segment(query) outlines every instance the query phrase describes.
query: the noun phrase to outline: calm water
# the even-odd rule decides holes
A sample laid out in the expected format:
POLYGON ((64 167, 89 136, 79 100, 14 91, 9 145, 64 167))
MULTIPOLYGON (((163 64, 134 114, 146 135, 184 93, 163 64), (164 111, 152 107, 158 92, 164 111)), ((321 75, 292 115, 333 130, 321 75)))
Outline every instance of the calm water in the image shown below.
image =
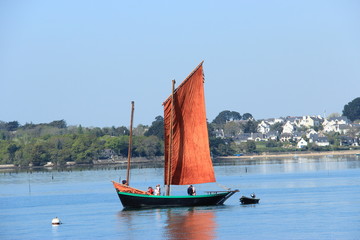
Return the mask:
MULTIPOLYGON (((218 184, 196 185, 198 194, 203 191, 221 189, 222 185, 242 191, 228 200, 224 206, 185 208, 172 208, 124 211, 110 181, 125 177, 126 170, 113 168, 64 171, 55 171, 8 173, 0 172, 0 239, 360 239, 360 157, 355 156, 341 157, 327 157, 319 158, 303 158, 261 161, 227 160, 214 166, 218 184), (260 204, 243 206, 238 202, 242 194, 248 196, 254 192, 261 199, 260 204), (51 226, 51 219, 57 216, 62 220, 63 224, 59 226, 51 226)), ((140 168, 132 170, 131 185, 142 189, 162 183, 163 170, 159 168, 140 168)), ((177 186, 172 189, 174 195, 185 193, 187 186, 177 186)))

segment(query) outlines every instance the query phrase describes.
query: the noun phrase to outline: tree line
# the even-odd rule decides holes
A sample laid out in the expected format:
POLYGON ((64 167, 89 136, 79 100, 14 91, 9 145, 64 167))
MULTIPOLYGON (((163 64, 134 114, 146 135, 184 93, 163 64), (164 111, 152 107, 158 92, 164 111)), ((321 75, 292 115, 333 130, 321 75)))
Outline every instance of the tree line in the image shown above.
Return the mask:
MULTIPOLYGON (((126 157, 128 152, 129 129, 124 126, 117 127, 89 128, 80 126, 67 126, 66 120, 58 120, 48 123, 42 123, 38 124, 28 123, 21 125, 16 121, 6 122, 0 120, 0 164, 14 164, 20 166, 27 166, 31 164, 35 166, 42 166, 48 162, 52 162, 58 165, 63 165, 67 162, 75 162, 79 164, 90 163, 94 160, 99 159, 106 159, 114 156, 126 157)), ((232 138, 217 138, 217 133, 221 131, 228 136, 234 135, 240 131, 244 133, 252 133, 257 132, 258 121, 253 118, 252 114, 248 113, 241 114, 234 111, 225 110, 219 113, 213 121, 208 123, 208 127, 210 144, 210 151, 213 156, 223 156, 232 155, 245 152, 253 152, 257 149, 255 143, 250 141, 239 144, 235 144, 232 138)), ((139 157, 151 158, 164 155, 164 120, 162 116, 157 116, 150 126, 140 124, 133 129, 133 139, 132 156, 139 157)), ((360 98, 356 98, 344 106, 343 115, 354 121, 360 119, 360 98)), ((274 149, 280 147, 278 142, 268 141, 265 147, 274 149)), ((281 124, 274 124, 271 130, 281 132, 282 128, 281 124)))
MULTIPOLYGON (((127 157, 128 152, 129 130, 127 127, 123 126, 118 127, 90 128, 80 126, 67 126, 66 120, 58 120, 48 123, 39 123, 41 124, 28 123, 21 125, 16 121, 6 122, 0 121, 0 164, 14 164, 18 166, 27 166, 30 164, 34 166, 41 166, 49 162, 59 165, 64 165, 68 162, 74 162, 80 164, 90 164, 93 160, 100 159, 107 159, 113 156, 127 157)), ((157 116, 150 126, 140 124, 133 129, 133 135, 132 156, 137 157, 153 158, 164 154, 164 120, 162 116, 157 116)), ((241 115, 237 112, 223 111, 216 118, 212 123, 208 123, 209 128, 210 146, 213 155, 230 155, 234 152, 230 146, 230 140, 220 139, 216 138, 214 130, 229 120, 242 119, 241 115)), ((248 119, 252 118, 251 114, 243 114, 248 119)))

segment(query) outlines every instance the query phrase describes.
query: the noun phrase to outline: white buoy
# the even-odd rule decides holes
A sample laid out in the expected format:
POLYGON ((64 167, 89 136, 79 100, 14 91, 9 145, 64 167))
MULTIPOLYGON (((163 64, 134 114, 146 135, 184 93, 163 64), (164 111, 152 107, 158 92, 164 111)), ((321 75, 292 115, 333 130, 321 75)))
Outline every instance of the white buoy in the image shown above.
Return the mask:
POLYGON ((52 219, 52 225, 60 225, 61 223, 60 219, 57 217, 56 217, 52 219))

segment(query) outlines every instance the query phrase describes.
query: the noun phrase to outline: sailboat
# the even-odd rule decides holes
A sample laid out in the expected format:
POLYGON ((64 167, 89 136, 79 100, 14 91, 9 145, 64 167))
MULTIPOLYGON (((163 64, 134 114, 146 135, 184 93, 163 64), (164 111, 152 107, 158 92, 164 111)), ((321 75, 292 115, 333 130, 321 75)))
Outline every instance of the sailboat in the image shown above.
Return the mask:
MULTIPOLYGON (((175 80, 172 81, 172 94, 163 102, 164 110, 165 149, 164 180, 166 187, 166 194, 162 196, 152 194, 129 186, 129 178, 122 184, 112 181, 121 202, 125 208, 167 207, 221 205, 229 198, 240 190, 210 191, 200 195, 193 195, 175 196, 171 195, 171 185, 187 185, 216 182, 213 165, 211 160, 206 115, 205 106, 204 85, 203 60, 180 85, 175 90, 175 80)), ((128 172, 129 170, 130 157, 128 157, 128 172)), ((129 143, 129 154, 131 152, 129 143)))

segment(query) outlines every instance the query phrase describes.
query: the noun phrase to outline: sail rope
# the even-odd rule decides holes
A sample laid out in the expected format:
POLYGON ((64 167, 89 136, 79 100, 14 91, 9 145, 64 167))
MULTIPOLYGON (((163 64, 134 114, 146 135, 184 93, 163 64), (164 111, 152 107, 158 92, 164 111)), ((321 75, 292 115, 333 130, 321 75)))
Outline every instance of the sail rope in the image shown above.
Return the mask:
POLYGON ((229 188, 221 184, 217 183, 216 183, 218 186, 228 191, 232 189, 230 188, 229 188))

